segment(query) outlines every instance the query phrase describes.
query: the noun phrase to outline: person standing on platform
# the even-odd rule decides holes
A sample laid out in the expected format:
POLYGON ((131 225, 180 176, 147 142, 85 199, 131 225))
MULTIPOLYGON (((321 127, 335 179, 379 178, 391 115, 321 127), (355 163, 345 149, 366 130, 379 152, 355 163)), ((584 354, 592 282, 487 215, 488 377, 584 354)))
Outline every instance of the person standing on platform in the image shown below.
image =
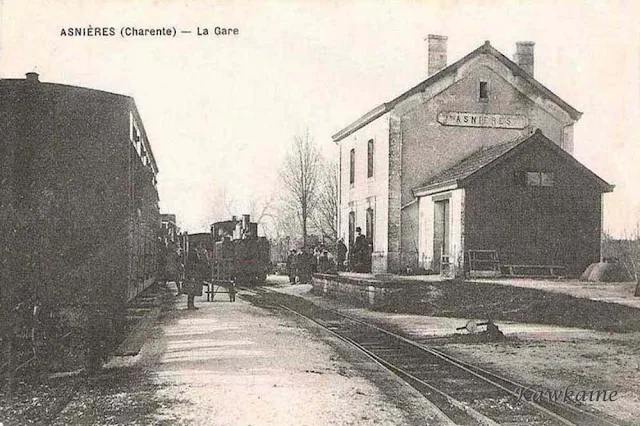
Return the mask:
POLYGON ((164 275, 163 277, 165 283, 171 282, 175 282, 177 288, 179 293, 180 286, 179 279, 179 265, 180 261, 177 247, 176 247, 175 243, 170 243, 165 252, 164 271, 163 270, 164 275))
POLYGON ((314 258, 309 248, 305 248, 300 254, 298 258, 298 268, 299 282, 302 284, 308 284, 311 279, 314 258))
POLYGON ((297 257, 295 249, 291 249, 287 257, 286 264, 286 270, 289 277, 289 284, 295 284, 296 278, 296 263, 297 257))
POLYGON ((232 281, 229 286, 228 289, 228 291, 230 302, 235 302, 237 290, 236 289, 235 282, 232 281))
POLYGON ((369 272, 367 265, 369 264, 368 259, 369 254, 369 249, 366 237, 361 233, 361 228, 357 226, 356 231, 357 235, 355 240, 354 247, 354 268, 355 272, 365 273, 369 272))
POLYGON ((347 248, 342 237, 336 242, 336 253, 337 271, 342 273, 345 269, 345 264, 347 252, 347 248))
POLYGON ((194 303, 195 296, 202 296, 202 290, 203 282, 207 277, 208 268, 205 256, 204 249, 199 246, 189 250, 186 268, 187 281, 185 283, 185 288, 188 297, 187 302, 187 310, 196 310, 194 303))
POLYGON ((186 278, 185 267, 183 263, 182 262, 182 257, 180 254, 178 257, 178 269, 176 285, 177 289, 177 293, 176 296, 180 296, 179 295, 184 293, 184 283, 186 278))
POLYGON ((332 263, 329 257, 329 254, 327 250, 324 250, 320 256, 318 260, 318 268, 317 272, 321 273, 325 273, 329 272, 332 268, 332 263))
POLYGON ((301 278, 304 260, 304 256, 303 251, 302 249, 298 249, 296 252, 294 263, 294 273, 296 277, 295 281, 299 283, 301 282, 301 278))
POLYGON ((317 272, 318 270, 318 263, 320 255, 320 251, 319 247, 315 246, 311 249, 310 253, 311 257, 311 272, 312 274, 317 272))

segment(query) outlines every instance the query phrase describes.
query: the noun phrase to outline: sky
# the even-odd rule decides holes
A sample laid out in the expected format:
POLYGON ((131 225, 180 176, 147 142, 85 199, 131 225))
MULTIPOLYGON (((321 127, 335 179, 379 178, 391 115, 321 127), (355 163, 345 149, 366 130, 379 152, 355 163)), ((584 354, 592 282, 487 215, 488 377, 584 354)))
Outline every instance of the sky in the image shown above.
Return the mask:
POLYGON ((158 184, 161 212, 176 213, 180 227, 191 232, 205 231, 211 222, 226 219, 230 208, 237 214, 246 212, 251 201, 269 198, 276 189, 278 170, 295 135, 309 131, 327 157, 337 153, 330 136, 375 106, 390 100, 426 78, 427 34, 448 35, 448 63, 452 63, 487 41, 511 58, 517 41, 535 41, 535 78, 584 114, 574 128, 575 157, 617 188, 604 198, 604 230, 621 237, 635 231, 640 215, 640 17, 640 7, 633 1, 432 0, 428 1, 195 1, 0 0, 0 78, 22 78, 28 71, 38 71, 41 81, 77 85, 134 96, 159 167, 158 184), (176 27, 177 37, 61 37, 62 28, 87 27, 144 28, 176 27), (238 36, 213 36, 214 27, 238 28, 238 36))

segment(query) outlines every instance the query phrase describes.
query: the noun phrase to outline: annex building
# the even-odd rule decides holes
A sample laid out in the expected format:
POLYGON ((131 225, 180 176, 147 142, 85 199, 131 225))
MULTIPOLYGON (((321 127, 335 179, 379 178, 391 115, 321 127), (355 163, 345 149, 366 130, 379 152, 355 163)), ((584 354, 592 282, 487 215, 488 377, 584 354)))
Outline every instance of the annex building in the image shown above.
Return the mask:
POLYGON ((518 42, 513 62, 487 42, 458 61, 447 66, 446 37, 430 35, 428 39, 428 78, 403 94, 373 109, 335 134, 332 139, 340 146, 339 234, 352 246, 356 227, 362 228, 372 245, 372 272, 398 272, 410 268, 459 274, 470 268, 469 253, 493 252, 503 265, 561 266, 566 274, 579 274, 591 263, 600 260, 602 194, 614 190, 611 186, 573 158, 573 127, 583 114, 534 79, 534 42, 518 42))

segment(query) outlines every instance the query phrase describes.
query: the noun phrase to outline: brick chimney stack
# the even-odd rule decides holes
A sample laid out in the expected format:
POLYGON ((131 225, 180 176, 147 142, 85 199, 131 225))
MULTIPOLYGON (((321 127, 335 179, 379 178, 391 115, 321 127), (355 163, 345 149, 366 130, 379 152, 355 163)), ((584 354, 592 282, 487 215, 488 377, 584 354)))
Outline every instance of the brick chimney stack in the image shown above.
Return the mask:
POLYGON ((427 38, 428 44, 428 78, 441 70, 447 66, 447 36, 429 34, 427 38))
POLYGON ((532 77, 534 76, 534 49, 535 43, 531 41, 522 41, 516 43, 516 52, 514 55, 514 62, 522 68, 528 74, 532 77))

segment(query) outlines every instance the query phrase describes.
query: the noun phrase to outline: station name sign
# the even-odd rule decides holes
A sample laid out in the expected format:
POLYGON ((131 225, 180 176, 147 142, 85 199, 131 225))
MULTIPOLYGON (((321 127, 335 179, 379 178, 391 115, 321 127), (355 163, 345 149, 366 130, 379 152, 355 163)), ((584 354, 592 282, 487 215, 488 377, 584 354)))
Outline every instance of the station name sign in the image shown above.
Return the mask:
POLYGON ((494 128, 519 129, 523 129, 527 127, 529 123, 528 118, 522 115, 490 114, 463 112, 440 112, 437 117, 437 121, 441 124, 447 126, 473 127, 494 128))

